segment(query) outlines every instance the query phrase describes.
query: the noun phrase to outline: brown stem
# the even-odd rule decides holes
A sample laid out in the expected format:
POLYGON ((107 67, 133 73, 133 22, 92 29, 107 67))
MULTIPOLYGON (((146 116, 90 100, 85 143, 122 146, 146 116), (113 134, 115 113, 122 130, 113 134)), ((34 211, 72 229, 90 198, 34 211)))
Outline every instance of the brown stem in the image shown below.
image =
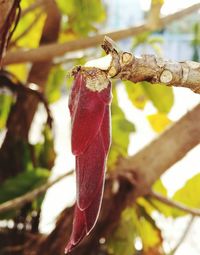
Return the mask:
MULTIPOLYGON (((97 46, 99 44, 100 44, 106 35, 110 37, 114 40, 120 40, 132 36, 137 35, 143 32, 149 31, 153 31, 148 24, 143 24, 138 26, 127 28, 129 29, 120 30, 113 32, 98 35, 91 37, 75 40, 61 44, 51 44, 38 47, 40 48, 27 50, 26 51, 20 50, 13 52, 8 52, 4 60, 3 65, 7 65, 15 63, 30 62, 43 61, 51 59, 55 57, 64 55, 67 52, 71 51, 75 51, 97 46)), ((200 3, 198 3, 189 7, 185 9, 174 13, 165 17, 161 18, 159 23, 159 27, 153 29, 160 29, 171 23, 176 20, 180 19, 185 16, 197 11, 200 7, 200 3)))
POLYGON ((147 81, 153 84, 162 83, 168 86, 186 87, 192 90, 197 93, 200 93, 200 63, 195 62, 191 61, 179 62, 169 60, 165 60, 159 57, 152 55, 143 55, 140 57, 136 57, 128 52, 122 52, 116 49, 115 43, 110 38, 106 37, 105 38, 102 46, 107 54, 111 54, 113 59, 111 63, 109 68, 108 73, 111 77, 118 78, 122 80, 129 80, 136 83, 136 82, 147 81))

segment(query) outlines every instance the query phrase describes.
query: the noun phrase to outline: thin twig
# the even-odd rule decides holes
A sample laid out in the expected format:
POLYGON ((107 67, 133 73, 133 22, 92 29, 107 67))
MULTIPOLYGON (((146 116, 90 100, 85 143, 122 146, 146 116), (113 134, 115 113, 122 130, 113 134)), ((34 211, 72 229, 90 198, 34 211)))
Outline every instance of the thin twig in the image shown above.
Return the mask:
POLYGON ((154 191, 151 191, 149 194, 149 196, 160 201, 161 202, 168 205, 172 207, 174 207, 180 210, 195 216, 200 216, 200 209, 187 207, 187 206, 179 202, 171 200, 171 199, 165 197, 154 191))
POLYGON ((187 224, 187 225, 180 239, 175 247, 170 251, 169 255, 174 255, 175 253, 183 242, 188 234, 191 228, 195 218, 195 216, 191 216, 191 217, 188 223, 187 224))
POLYGON ((54 180, 50 181, 47 181, 46 183, 39 187, 27 193, 26 194, 1 204, 0 207, 0 213, 2 213, 8 211, 12 209, 20 208, 28 202, 30 202, 34 200, 34 199, 38 197, 42 194, 49 188, 66 177, 74 173, 74 171, 73 170, 69 172, 62 175, 61 175, 54 180))

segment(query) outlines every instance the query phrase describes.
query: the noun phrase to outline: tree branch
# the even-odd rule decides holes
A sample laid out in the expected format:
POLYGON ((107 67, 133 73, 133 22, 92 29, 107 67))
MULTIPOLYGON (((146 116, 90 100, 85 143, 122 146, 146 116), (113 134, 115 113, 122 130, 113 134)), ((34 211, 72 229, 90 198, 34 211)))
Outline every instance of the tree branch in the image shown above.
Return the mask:
POLYGON ((41 195, 46 192, 46 190, 58 182, 62 180, 73 173, 74 172, 73 170, 69 172, 59 176, 55 180, 49 181, 43 185, 27 193, 26 194, 1 204, 0 207, 0 213, 2 213, 8 211, 12 209, 18 209, 24 206, 26 203, 31 202, 35 199, 41 195))
POLYGON ((148 196, 149 196, 161 202, 170 206, 178 209, 182 211, 190 214, 194 216, 199 216, 200 218, 200 209, 187 207, 187 206, 181 203, 168 198, 163 196, 158 193, 154 191, 151 191, 148 196))
POLYGON ((55 57, 64 55, 66 52, 75 51, 97 46, 99 44, 100 44, 106 35, 110 37, 114 40, 120 40, 128 37, 137 35, 141 33, 141 32, 152 31, 163 28, 164 27, 172 22, 192 13, 200 9, 200 2, 187 8, 183 10, 179 11, 167 16, 160 19, 159 26, 155 28, 151 28, 148 23, 137 26, 128 28, 129 29, 120 30, 104 34, 100 34, 92 37, 84 38, 79 39, 60 44, 55 43, 42 46, 36 49, 32 49, 24 51, 25 50, 20 50, 13 52, 8 52, 4 60, 3 65, 7 65, 16 63, 31 62, 44 61, 52 59, 55 57))
POLYGON ((140 57, 134 57, 131 53, 127 52, 122 52, 117 49, 114 41, 112 41, 109 37, 105 37, 104 41, 102 46, 106 52, 112 56, 112 60, 108 69, 108 75, 111 77, 118 78, 122 80, 129 80, 135 82, 147 81, 151 83, 163 83, 169 86, 186 87, 197 93, 200 93, 200 63, 195 62, 191 61, 179 62, 169 60, 165 60, 159 57, 152 55, 143 55, 140 57))
POLYGON ((132 173, 133 180, 135 184, 134 197, 148 194, 152 185, 165 171, 178 161, 182 159, 190 150, 200 143, 200 103, 192 110, 185 115, 178 121, 172 126, 163 133, 156 139, 133 156, 126 159, 122 159, 119 163, 117 167, 116 172, 121 173, 122 176, 124 172, 132 173))

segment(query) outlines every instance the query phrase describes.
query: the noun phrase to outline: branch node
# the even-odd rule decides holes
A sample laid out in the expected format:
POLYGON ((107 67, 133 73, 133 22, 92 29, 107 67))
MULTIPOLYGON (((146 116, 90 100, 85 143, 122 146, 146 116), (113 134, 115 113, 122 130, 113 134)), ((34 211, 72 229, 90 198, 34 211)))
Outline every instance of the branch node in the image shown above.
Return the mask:
POLYGON ((172 73, 170 73, 172 72, 168 70, 164 70, 161 74, 160 78, 160 82, 164 83, 167 84, 165 83, 170 83, 172 81, 173 77, 172 73))

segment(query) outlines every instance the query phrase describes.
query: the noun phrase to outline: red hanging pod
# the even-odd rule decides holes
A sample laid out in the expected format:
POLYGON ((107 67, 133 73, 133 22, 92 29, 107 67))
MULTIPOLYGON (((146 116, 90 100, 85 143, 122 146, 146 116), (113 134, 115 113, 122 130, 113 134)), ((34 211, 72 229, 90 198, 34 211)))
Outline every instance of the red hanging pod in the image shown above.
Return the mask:
POLYGON ((70 110, 71 114, 72 128, 72 153, 75 155, 79 155, 83 153, 93 138, 96 136, 100 126, 103 119, 104 111, 105 109, 105 105, 99 97, 98 92, 94 92, 90 90, 86 87, 86 79, 80 71, 76 76, 72 90, 69 105, 70 110))
POLYGON ((77 200, 74 215, 73 228, 69 243, 66 248, 65 253, 69 252, 83 239, 85 235, 89 234, 96 223, 101 206, 104 182, 106 160, 110 145, 110 104, 112 96, 111 95, 111 85, 103 72, 103 79, 101 73, 93 71, 90 72, 79 70, 75 75, 75 80, 71 92, 69 100, 69 106, 72 124, 72 135, 71 140, 73 153, 76 157, 76 174, 77 196, 77 200))

